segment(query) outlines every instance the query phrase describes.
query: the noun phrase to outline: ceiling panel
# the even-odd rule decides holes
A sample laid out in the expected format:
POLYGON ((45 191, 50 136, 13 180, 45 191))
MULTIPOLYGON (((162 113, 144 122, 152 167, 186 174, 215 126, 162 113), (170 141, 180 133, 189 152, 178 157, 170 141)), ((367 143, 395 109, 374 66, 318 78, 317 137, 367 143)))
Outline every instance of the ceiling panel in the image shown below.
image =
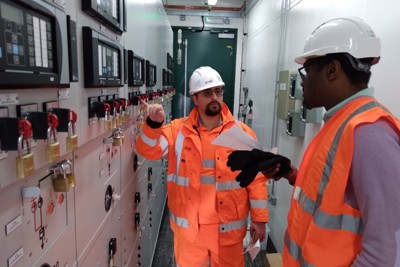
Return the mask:
MULTIPOLYGON (((165 5, 184 6, 190 6, 197 7, 206 6, 207 4, 207 0, 163 0, 163 1, 165 5)), ((243 4, 246 0, 218 0, 218 1, 215 7, 236 8, 242 8, 243 4)))
POLYGON ((250 3, 257 1, 255 0, 218 0, 216 5, 211 7, 207 5, 207 0, 163 0, 164 5, 166 9, 168 15, 184 15, 207 16, 214 16, 237 17, 243 17, 244 14, 250 3))

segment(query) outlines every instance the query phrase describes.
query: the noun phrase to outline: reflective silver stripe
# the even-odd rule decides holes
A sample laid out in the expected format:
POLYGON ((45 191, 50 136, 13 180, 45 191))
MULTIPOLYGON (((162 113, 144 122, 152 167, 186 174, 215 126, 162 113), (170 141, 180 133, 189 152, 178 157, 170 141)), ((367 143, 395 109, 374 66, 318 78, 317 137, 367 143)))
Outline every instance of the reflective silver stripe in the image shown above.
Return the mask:
POLYGON ((172 182, 178 185, 184 186, 188 187, 189 185, 189 179, 185 177, 179 176, 178 176, 175 174, 168 174, 167 179, 168 182, 172 182))
POLYGON ((245 218, 237 221, 233 221, 228 223, 222 224, 220 226, 220 231, 221 233, 225 233, 231 231, 237 230, 241 228, 246 226, 247 220, 247 218, 245 218))
POLYGON ((215 168, 215 161, 213 160, 202 160, 202 167, 205 168, 215 168))
POLYGON ((216 191, 220 191, 236 189, 241 188, 239 182, 235 181, 226 181, 222 182, 216 182, 216 191))
POLYGON ((215 185, 215 176, 207 176, 203 175, 205 176, 201 176, 201 184, 215 185))
POLYGON ((188 219, 180 217, 178 217, 170 211, 170 218, 179 226, 184 228, 188 228, 189 225, 188 220, 188 219))
POLYGON ((298 200, 299 204, 303 210, 311 215, 313 215, 315 208, 315 201, 314 201, 307 196, 303 191, 300 191, 298 200))
POLYGON ((293 241, 290 238, 287 231, 285 232, 284 241, 285 245, 289 253, 293 258, 299 262, 300 266, 305 267, 316 267, 316 266, 306 261, 302 256, 302 252, 300 247, 293 241))
POLYGON ((163 136, 161 136, 160 141, 160 145, 163 152, 163 154, 161 155, 166 156, 168 153, 168 143, 167 139, 163 136))
POLYGON ((267 200, 254 200, 250 199, 250 207, 253 208, 267 208, 268 203, 267 200))
POLYGON ((143 132, 144 131, 140 131, 140 136, 144 143, 145 143, 151 147, 155 147, 158 143, 158 139, 152 139, 146 136, 143 132))
MULTIPOLYGON (((361 219, 358 217, 347 215, 330 215, 318 209, 313 216, 313 220, 315 224, 322 228, 331 229, 339 229, 348 231, 359 234, 363 233, 363 225, 361 219)), ((305 194, 302 190, 299 194, 299 198, 298 201, 300 206, 303 210, 311 215, 313 215, 315 209, 316 203, 305 194)))
POLYGON ((177 169, 176 168, 177 175, 180 168, 180 164, 183 147, 184 138, 185 138, 182 132, 180 130, 177 136, 175 146, 175 150, 177 161, 176 165, 177 169))
POLYGON ((339 230, 343 230, 348 231, 353 233, 362 234, 364 229, 361 219, 361 218, 348 215, 338 215, 336 216, 328 214, 320 210, 319 209, 313 219, 315 224, 322 228, 332 229, 339 230))
MULTIPOLYGON (((323 172, 318 192, 318 198, 322 198, 322 196, 329 181, 329 179, 332 169, 333 164, 336 154, 339 142, 342 136, 344 130, 347 125, 351 119, 360 114, 368 110, 378 106, 377 102, 372 101, 366 104, 365 104, 356 110, 351 114, 349 116, 342 124, 335 136, 328 153, 323 172)), ((316 203, 320 205, 321 200, 317 199, 316 203)), ((319 205, 318 206, 315 208, 319 208, 319 205)))
POLYGON ((200 266, 201 267, 210 266, 211 262, 210 258, 209 260, 208 258, 207 260, 203 262, 200 266))

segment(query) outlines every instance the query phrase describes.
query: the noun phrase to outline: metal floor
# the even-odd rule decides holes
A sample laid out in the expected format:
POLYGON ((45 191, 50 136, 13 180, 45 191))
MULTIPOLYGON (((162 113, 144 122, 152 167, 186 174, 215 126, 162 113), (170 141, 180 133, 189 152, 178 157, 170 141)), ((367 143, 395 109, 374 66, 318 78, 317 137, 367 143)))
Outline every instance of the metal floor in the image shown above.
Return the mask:
MULTIPOLYGON (((152 267, 175 267, 174 259, 173 254, 173 235, 169 223, 169 217, 168 208, 166 207, 164 212, 157 243, 153 260, 152 267)), ((269 237, 268 239, 267 246, 267 250, 261 250, 253 262, 251 260, 247 252, 245 258, 245 267, 265 267, 265 258, 266 253, 274 253, 277 251, 269 237)))

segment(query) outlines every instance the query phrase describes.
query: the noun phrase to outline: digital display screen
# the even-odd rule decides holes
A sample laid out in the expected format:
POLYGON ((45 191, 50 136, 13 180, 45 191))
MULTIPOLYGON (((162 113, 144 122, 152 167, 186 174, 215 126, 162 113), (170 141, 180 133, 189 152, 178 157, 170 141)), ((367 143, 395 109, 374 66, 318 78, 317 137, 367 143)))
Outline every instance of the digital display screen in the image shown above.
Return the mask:
POLYGON ((97 46, 99 47, 98 51, 99 51, 98 57, 99 61, 99 76, 112 77, 119 77, 119 54, 117 50, 108 46, 100 44, 97 46))
POLYGON ((17 8, 3 2, 0 2, 1 16, 4 19, 15 22, 22 25, 23 24, 23 14, 22 10, 17 9, 17 8))
POLYGON ((135 81, 139 81, 142 80, 142 61, 136 58, 134 58, 134 79, 135 81))
POLYGON ((149 71, 149 77, 151 82, 154 82, 154 72, 155 70, 153 66, 150 66, 149 71))

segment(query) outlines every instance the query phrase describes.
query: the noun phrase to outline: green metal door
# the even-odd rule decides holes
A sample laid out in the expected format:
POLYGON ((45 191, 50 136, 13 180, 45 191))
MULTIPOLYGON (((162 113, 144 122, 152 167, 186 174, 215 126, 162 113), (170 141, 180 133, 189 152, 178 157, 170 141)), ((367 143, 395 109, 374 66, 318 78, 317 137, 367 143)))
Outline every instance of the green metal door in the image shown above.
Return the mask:
POLYGON ((233 114, 234 98, 235 72, 237 35, 237 30, 233 29, 205 29, 200 32, 184 27, 173 27, 174 37, 174 56, 175 60, 174 69, 174 86, 176 89, 176 94, 174 98, 172 112, 172 117, 176 118, 184 116, 184 109, 185 73, 185 40, 187 40, 187 61, 186 112, 187 116, 194 106, 188 93, 188 87, 190 76, 194 70, 201 66, 210 66, 220 73, 225 85, 224 101, 233 114), (178 29, 182 29, 182 45, 179 46, 182 50, 182 57, 181 64, 178 64, 177 58, 178 52, 178 44, 177 39, 178 33, 178 29))

